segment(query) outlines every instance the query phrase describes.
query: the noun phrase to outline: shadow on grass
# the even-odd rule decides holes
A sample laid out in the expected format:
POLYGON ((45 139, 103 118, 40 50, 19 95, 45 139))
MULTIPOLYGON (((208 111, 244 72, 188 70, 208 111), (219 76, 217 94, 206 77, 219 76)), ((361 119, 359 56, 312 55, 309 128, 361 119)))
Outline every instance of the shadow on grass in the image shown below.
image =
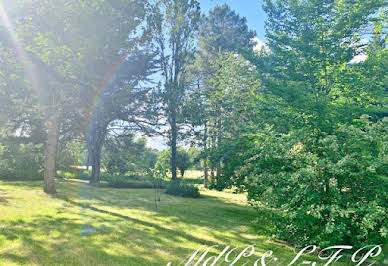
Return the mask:
MULTIPOLYGON (((182 238, 188 241, 196 243, 198 247, 203 245, 210 246, 218 245, 222 249, 230 244, 234 248, 233 243, 239 243, 239 247, 251 245, 255 245, 256 250, 262 253, 272 249, 280 258, 279 262, 287 263, 287 258, 291 259, 296 256, 297 251, 290 248, 285 249, 283 244, 279 243, 275 245, 274 242, 268 242, 268 235, 270 235, 267 224, 256 225, 255 230, 252 222, 257 216, 257 212, 249 207, 244 208, 240 205, 226 202, 218 199, 217 197, 207 196, 200 199, 186 199, 187 205, 175 206, 164 209, 159 212, 154 213, 153 218, 154 222, 150 222, 126 215, 115 212, 104 210, 100 208, 72 200, 63 195, 56 195, 55 197, 59 198, 70 204, 96 212, 121 219, 125 221, 134 223, 151 229, 155 229, 157 233, 152 235, 152 241, 168 246, 167 239, 177 243, 182 242, 182 238), (157 220, 163 220, 163 218, 170 218, 169 225, 177 224, 175 225, 183 224, 189 228, 193 229, 198 228, 205 230, 207 235, 210 235, 216 240, 212 241, 197 237, 188 230, 187 231, 175 230, 157 224, 157 220), (194 203, 208 210, 213 209, 212 215, 208 212, 201 212, 202 208, 188 208, 194 203), (254 235, 256 231, 260 231, 263 237, 253 239, 246 234, 254 235)), ((138 243, 141 245, 150 240, 145 235, 138 243)), ((190 255, 195 251, 188 248, 185 254, 190 255)), ((215 252, 210 252, 209 256, 219 255, 215 252)))
MULTIPOLYGON (((112 212, 102 209, 104 206, 113 207, 118 211, 129 208, 150 211, 154 213, 152 218, 157 219, 170 218, 174 221, 194 226, 213 228, 219 230, 229 229, 236 226, 248 226, 254 231, 261 234, 268 235, 272 233, 271 227, 268 222, 268 219, 263 219, 258 222, 253 222, 257 219, 258 213, 252 206, 243 206, 236 203, 227 202, 214 196, 204 195, 197 199, 167 196, 180 202, 178 204, 172 203, 160 209, 156 210, 154 206, 154 193, 152 189, 125 189, 99 188, 82 183, 72 182, 71 184, 75 186, 81 186, 80 192, 82 198, 93 202, 93 206, 87 203, 72 200, 66 193, 59 193, 53 196, 63 200, 70 204, 120 218, 126 220, 134 219, 116 212, 112 212), (214 223, 214 220, 223 221, 219 223, 214 223), (148 197, 148 203, 143 200, 148 197), (125 196, 130 194, 133 198, 125 196), (122 199, 126 197, 128 197, 127 201, 122 199)), ((264 216, 272 216, 271 210, 263 209, 260 214, 264 216)), ((72 190, 76 189, 73 186, 72 190)), ((162 202, 164 201, 162 196, 162 202)))
MULTIPOLYGON (((16 240, 20 241, 21 245, 17 250, 9 249, 0 250, 0 263, 5 260, 21 265, 28 265, 33 262, 42 265, 151 265, 156 265, 152 257, 142 256, 141 252, 136 253, 139 257, 133 255, 115 254, 106 251, 107 246, 111 243, 114 243, 117 236, 116 232, 108 231, 99 234, 103 241, 97 241, 92 237, 86 237, 78 235, 78 230, 81 225, 76 219, 62 218, 58 218, 50 216, 41 216, 29 221, 25 221, 21 220, 10 222, 0 220, 2 226, 0 230, 0 236, 4 237, 8 240, 16 240), (57 237, 45 238, 41 237, 53 234, 57 237)), ((120 232, 121 237, 125 237, 124 232, 120 232)))
POLYGON ((42 188, 43 190, 43 180, 19 180, 1 179, 0 177, 0 185, 8 185, 23 188, 37 188, 35 189, 42 188))
POLYGON ((0 192, 0 205, 7 205, 9 204, 9 200, 11 200, 13 199, 5 195, 0 192))
POLYGON ((84 208, 100 213, 119 218, 125 221, 136 223, 146 227, 150 227, 162 232, 166 233, 172 237, 172 238, 177 237, 183 237, 188 240, 194 241, 204 245, 216 245, 216 242, 207 241, 200 239, 188 234, 163 227, 154 223, 152 223, 132 217, 124 215, 118 213, 105 210, 86 204, 74 201, 70 199, 63 195, 55 195, 55 197, 63 200, 70 204, 83 208, 84 208))
MULTIPOLYGON (((96 233, 103 240, 97 241, 94 234, 84 236, 80 236, 80 230, 84 225, 83 220, 60 217, 47 216, 39 216, 30 221, 20 219, 16 221, 1 221, 0 235, 11 241, 17 240, 21 242, 22 255, 12 250, 0 251, 0 260, 6 259, 18 264, 28 264, 32 261, 37 261, 42 265, 52 265, 52 263, 68 262, 70 256, 74 261, 74 265, 165 265, 163 255, 151 254, 158 246, 162 246, 169 250, 179 249, 179 254, 185 254, 179 257, 183 260, 187 255, 191 255, 194 249, 182 245, 187 241, 194 242, 199 246, 203 245, 212 246, 220 243, 202 239, 180 230, 174 230, 157 224, 114 212, 104 210, 72 200, 63 195, 58 194, 53 197, 64 201, 69 204, 109 217, 114 217, 129 223, 133 223, 137 226, 141 226, 143 230, 135 230, 132 226, 116 227, 96 233), (119 246, 126 249, 129 245, 133 247, 149 247, 126 255, 119 255, 106 252, 108 245, 119 246), (77 251, 83 253, 79 258, 72 253, 77 251), (94 262, 82 261, 86 258, 93 258, 94 262), (44 239, 40 236, 49 236, 44 239), (175 246, 171 247, 172 242, 175 246)), ((119 222, 88 213, 88 218, 95 222, 110 222, 114 224, 119 222)), ((208 256, 217 254, 212 252, 208 256)))
MULTIPOLYGON (((65 182, 58 183, 58 194, 50 196, 57 201, 63 201, 63 207, 56 207, 57 215, 53 216, 33 216, 28 220, 6 221, 0 221, 0 244, 2 235, 9 241, 20 240, 22 252, 0 251, 0 259, 6 259, 18 264, 28 264, 32 262, 37 262, 41 265, 65 264, 78 265, 165 265, 166 255, 177 258, 174 263, 190 255, 201 245, 219 245, 221 249, 226 246, 254 245, 260 253, 271 249, 284 258, 291 258, 295 256, 293 250, 267 241, 270 234, 269 225, 264 219, 255 223, 260 230, 255 229, 252 222, 258 218, 258 213, 251 207, 223 200, 213 196, 204 196, 198 199, 185 199, 165 196, 172 203, 156 211, 152 203, 153 189, 128 189, 118 190, 94 187, 82 182, 65 182), (80 235, 81 230, 85 228, 85 224, 108 223, 110 228, 90 235, 80 235), (140 217, 127 209, 135 209, 147 211, 140 217), (73 215, 79 218, 68 217, 73 215)), ((28 184, 17 184, 24 188, 28 184)), ((212 251, 209 256, 217 254, 212 251)), ((271 215, 264 212, 262 215, 271 215)), ((39 183, 31 187, 37 187, 39 183)))
MULTIPOLYGON (((75 201, 62 194, 55 195, 55 197, 62 199, 70 204, 85 208, 119 218, 125 220, 156 228, 158 230, 164 230, 170 233, 175 232, 162 227, 115 212, 105 210, 99 207, 107 206, 116 208, 118 210, 127 208, 143 210, 154 212, 152 216, 155 221, 160 221, 169 219, 171 224, 177 223, 184 224, 189 227, 204 228, 217 239, 226 243, 230 240, 230 236, 224 237, 216 232, 233 231, 235 235, 233 240, 238 241, 242 241, 248 244, 252 243, 251 240, 242 235, 248 233, 270 236, 273 229, 266 219, 256 222, 258 212, 250 206, 242 206, 238 204, 223 201, 216 197, 205 195, 198 199, 193 199, 176 197, 180 202, 178 205, 174 204, 156 211, 152 204, 147 205, 137 205, 132 202, 111 200, 106 202, 99 196, 92 192, 87 195, 88 200, 93 201, 93 206, 88 204, 75 201), (240 226, 244 227, 244 233, 239 232, 240 226)), ((201 244, 212 245, 217 243, 203 241, 202 239, 196 239, 191 235, 179 233, 181 236, 201 244)), ((269 210, 261 211, 261 215, 270 216, 269 210)), ((132 193, 140 190, 128 190, 128 193, 132 193)))
POLYGON ((9 205, 9 201, 10 201, 14 198, 10 196, 9 195, 6 190, 2 189, 0 189, 0 207, 1 205, 5 206, 9 205))

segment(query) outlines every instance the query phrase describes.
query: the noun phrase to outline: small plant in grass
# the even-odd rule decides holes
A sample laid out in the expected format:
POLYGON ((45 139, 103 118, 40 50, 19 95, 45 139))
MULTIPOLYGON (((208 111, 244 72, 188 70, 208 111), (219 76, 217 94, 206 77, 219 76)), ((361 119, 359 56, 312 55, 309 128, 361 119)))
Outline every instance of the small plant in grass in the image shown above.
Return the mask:
POLYGON ((167 187, 166 193, 172 195, 184 197, 188 197, 197 198, 200 196, 199 190, 196 186, 188 184, 185 183, 179 180, 172 180, 167 187))

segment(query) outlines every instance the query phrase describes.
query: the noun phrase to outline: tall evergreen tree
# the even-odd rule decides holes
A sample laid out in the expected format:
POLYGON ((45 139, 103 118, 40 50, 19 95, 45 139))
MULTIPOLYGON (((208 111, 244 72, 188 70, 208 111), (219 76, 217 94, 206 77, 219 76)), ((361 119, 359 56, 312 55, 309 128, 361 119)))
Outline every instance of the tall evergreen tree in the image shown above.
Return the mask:
POLYGON ((264 5, 264 9, 268 15, 268 20, 266 24, 266 35, 270 52, 266 65, 257 64, 258 69, 263 70, 263 85, 272 93, 284 99, 298 111, 310 117, 309 122, 312 126, 317 127, 325 131, 330 131, 333 124, 333 119, 337 120, 341 117, 343 122, 354 114, 345 113, 344 109, 351 110, 350 106, 356 106, 361 104, 356 96, 350 101, 346 94, 346 87, 342 86, 341 81, 338 77, 343 74, 352 58, 361 53, 362 47, 361 37, 367 30, 371 31, 371 17, 385 1, 364 1, 360 2, 327 0, 321 1, 316 0, 306 1, 293 0, 283 1, 275 1, 267 0, 264 5), (344 95, 349 100, 343 100, 344 95))
POLYGON ((208 160, 208 148, 212 147, 215 148, 220 144, 223 135, 222 109, 218 102, 210 102, 209 96, 216 90, 211 81, 215 77, 222 66, 216 63, 223 56, 228 52, 237 53, 240 47, 252 49, 255 44, 254 38, 257 34, 248 28, 246 19, 241 17, 226 4, 215 6, 209 13, 201 17, 201 21, 198 42, 199 49, 197 50, 194 63, 190 68, 190 74, 191 88, 188 100, 186 106, 186 122, 191 125, 191 131, 199 141, 200 145, 203 149, 204 165, 204 182, 207 186, 208 172, 208 161, 210 164, 211 174, 211 178, 214 179, 214 169, 217 169, 217 178, 220 174, 220 160, 213 157, 213 160, 208 160))
POLYGON ((158 47, 160 54, 160 67, 163 79, 160 96, 163 102, 162 105, 169 127, 168 138, 169 136, 169 145, 171 148, 171 170, 173 179, 177 179, 177 140, 180 129, 180 125, 182 122, 182 108, 188 87, 186 76, 188 66, 192 61, 195 49, 194 44, 198 30, 200 14, 200 10, 199 3, 195 0, 160 0, 155 7, 155 13, 151 20, 154 31, 155 41, 158 47))

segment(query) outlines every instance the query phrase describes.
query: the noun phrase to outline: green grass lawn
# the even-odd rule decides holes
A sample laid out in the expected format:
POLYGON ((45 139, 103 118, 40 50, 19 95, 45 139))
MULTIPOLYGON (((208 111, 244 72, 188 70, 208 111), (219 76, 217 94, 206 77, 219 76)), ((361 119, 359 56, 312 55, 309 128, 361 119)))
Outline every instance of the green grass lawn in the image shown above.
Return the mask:
MULTIPOLYGON (((162 193, 158 210, 155 206, 153 189, 116 189, 91 186, 79 180, 58 181, 58 194, 51 196, 42 193, 42 182, 10 182, 0 181, 0 265, 153 265, 166 265, 169 261, 174 265, 178 265, 202 245, 219 245, 218 252, 226 246, 239 247, 254 244, 255 254, 248 259, 252 262, 246 265, 253 265, 254 261, 266 251, 272 250, 279 260, 277 264, 268 265, 287 265, 295 255, 295 250, 283 244, 269 240, 270 233, 264 221, 258 228, 253 226, 253 222, 257 217, 257 212, 247 204, 244 196, 225 192, 201 190, 202 197, 198 199, 179 198, 162 193), (80 233, 86 230, 106 226, 104 230, 84 235, 80 233)), ((247 258, 242 258, 234 265, 241 265, 246 262, 247 258)), ((220 263, 216 265, 228 265, 231 263, 220 263)), ((238 254, 232 253, 230 258, 238 254)))

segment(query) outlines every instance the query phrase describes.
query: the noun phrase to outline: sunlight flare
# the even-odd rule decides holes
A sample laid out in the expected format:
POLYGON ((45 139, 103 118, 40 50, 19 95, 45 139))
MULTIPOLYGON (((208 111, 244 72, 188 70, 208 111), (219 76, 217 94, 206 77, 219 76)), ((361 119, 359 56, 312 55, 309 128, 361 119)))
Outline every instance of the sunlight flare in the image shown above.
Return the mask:
POLYGON ((10 36, 2 36, 5 38, 9 38, 8 44, 16 50, 16 55, 23 66, 28 76, 30 81, 33 88, 38 88, 38 81, 35 68, 31 63, 27 54, 23 47, 19 43, 18 38, 11 19, 7 12, 2 3, 0 3, 0 19, 1 23, 5 26, 6 31, 6 35, 10 36))

